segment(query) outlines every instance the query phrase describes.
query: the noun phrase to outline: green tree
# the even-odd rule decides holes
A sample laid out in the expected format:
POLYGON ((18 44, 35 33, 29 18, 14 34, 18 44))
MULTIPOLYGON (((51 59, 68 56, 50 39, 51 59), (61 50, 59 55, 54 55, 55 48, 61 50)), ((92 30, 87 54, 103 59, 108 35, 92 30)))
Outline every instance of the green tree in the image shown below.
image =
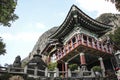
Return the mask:
POLYGON ((18 16, 14 13, 17 3, 17 0, 0 0, 0 25, 6 26, 10 27, 11 26, 11 22, 14 22, 17 18, 18 20, 18 16))
POLYGON ((69 66, 70 70, 74 71, 75 70, 79 67, 78 66, 77 64, 70 64, 69 66))
POLYGON ((103 71, 102 70, 100 66, 93 66, 92 69, 94 72, 98 71, 99 72, 103 71))
POLYGON ((8 73, 4 73, 6 74, 1 74, 0 76, 0 80, 10 80, 8 79, 12 76, 8 73))
MULTIPOLYGON (((11 22, 14 22, 17 18, 18 20, 18 16, 14 13, 17 3, 17 0, 0 0, 0 25, 6 26, 10 27, 11 26, 11 22)), ((6 52, 5 45, 5 43, 3 43, 1 36, 0 39, 0 55, 3 54, 3 56, 6 52)))
POLYGON ((114 43, 118 45, 120 48, 120 27, 119 27, 114 31, 113 35, 112 33, 109 35, 112 40, 113 42, 114 40, 114 43))
POLYGON ((55 68, 57 67, 57 62, 52 63, 54 62, 52 62, 48 64, 48 69, 52 71, 56 69, 55 68))
POLYGON ((120 0, 107 0, 105 1, 110 1, 115 4, 116 9, 119 11, 120 11, 120 0))
POLYGON ((6 46, 1 37, 0 39, 0 55, 4 55, 6 52, 5 46, 6 46))

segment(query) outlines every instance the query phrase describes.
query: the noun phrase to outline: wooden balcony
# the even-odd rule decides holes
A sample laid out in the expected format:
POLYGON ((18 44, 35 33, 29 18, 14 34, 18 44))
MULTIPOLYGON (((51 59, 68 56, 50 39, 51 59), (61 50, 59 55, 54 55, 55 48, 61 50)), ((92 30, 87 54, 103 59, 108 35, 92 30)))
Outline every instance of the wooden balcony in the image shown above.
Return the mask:
POLYGON ((112 55, 112 51, 113 53, 112 49, 113 51, 112 46, 113 45, 103 44, 104 43, 98 40, 96 40, 92 37, 88 36, 84 34, 78 34, 74 36, 65 44, 65 45, 56 52, 56 57, 57 61, 63 58, 69 54, 77 48, 83 46, 81 47, 85 47, 87 49, 95 50, 100 53, 109 54, 107 55, 112 55))

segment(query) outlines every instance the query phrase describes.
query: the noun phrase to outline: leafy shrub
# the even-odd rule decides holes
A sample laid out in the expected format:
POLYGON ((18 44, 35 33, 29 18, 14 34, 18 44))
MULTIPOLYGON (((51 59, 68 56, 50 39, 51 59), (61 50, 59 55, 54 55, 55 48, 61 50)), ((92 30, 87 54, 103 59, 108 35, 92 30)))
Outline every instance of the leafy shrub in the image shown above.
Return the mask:
POLYGON ((55 63, 51 63, 48 65, 48 69, 52 71, 57 67, 57 62, 53 62, 55 63))
POLYGON ((92 68, 94 72, 98 71, 96 72, 101 72, 102 70, 100 66, 96 66, 92 67, 92 68))
POLYGON ((76 64, 70 64, 69 66, 70 70, 74 71, 74 70, 78 68, 78 65, 76 64))
POLYGON ((12 76, 8 73, 0 75, 0 80, 10 80, 8 79, 12 76))

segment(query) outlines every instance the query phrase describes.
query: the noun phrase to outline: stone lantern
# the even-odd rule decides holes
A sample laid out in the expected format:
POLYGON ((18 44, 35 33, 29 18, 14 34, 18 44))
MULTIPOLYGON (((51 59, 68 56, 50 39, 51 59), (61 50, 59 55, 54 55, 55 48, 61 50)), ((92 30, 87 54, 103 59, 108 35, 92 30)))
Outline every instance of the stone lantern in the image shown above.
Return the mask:
POLYGON ((41 52, 39 51, 41 50, 37 49, 37 54, 33 55, 33 58, 29 61, 28 66, 28 68, 31 68, 35 70, 34 73, 34 75, 39 76, 44 76, 44 73, 42 72, 37 71, 40 70, 45 70, 45 69, 47 66, 43 60, 42 61, 42 57, 39 53, 41 52))

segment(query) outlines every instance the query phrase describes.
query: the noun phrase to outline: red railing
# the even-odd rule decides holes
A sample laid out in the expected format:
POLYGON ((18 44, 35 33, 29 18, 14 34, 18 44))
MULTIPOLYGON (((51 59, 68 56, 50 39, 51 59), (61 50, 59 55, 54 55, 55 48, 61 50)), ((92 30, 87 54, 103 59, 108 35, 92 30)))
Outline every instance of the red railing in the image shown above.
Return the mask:
POLYGON ((112 49, 111 45, 106 45, 108 44, 103 45, 103 44, 101 41, 97 40, 96 40, 92 37, 82 34, 78 34, 78 35, 73 36, 64 46, 57 51, 56 55, 56 59, 58 60, 65 56, 67 54, 68 54, 77 47, 83 45, 81 46, 86 46, 86 47, 95 49, 105 53, 112 54, 112 49), (73 40, 74 37, 74 42, 73 40))

